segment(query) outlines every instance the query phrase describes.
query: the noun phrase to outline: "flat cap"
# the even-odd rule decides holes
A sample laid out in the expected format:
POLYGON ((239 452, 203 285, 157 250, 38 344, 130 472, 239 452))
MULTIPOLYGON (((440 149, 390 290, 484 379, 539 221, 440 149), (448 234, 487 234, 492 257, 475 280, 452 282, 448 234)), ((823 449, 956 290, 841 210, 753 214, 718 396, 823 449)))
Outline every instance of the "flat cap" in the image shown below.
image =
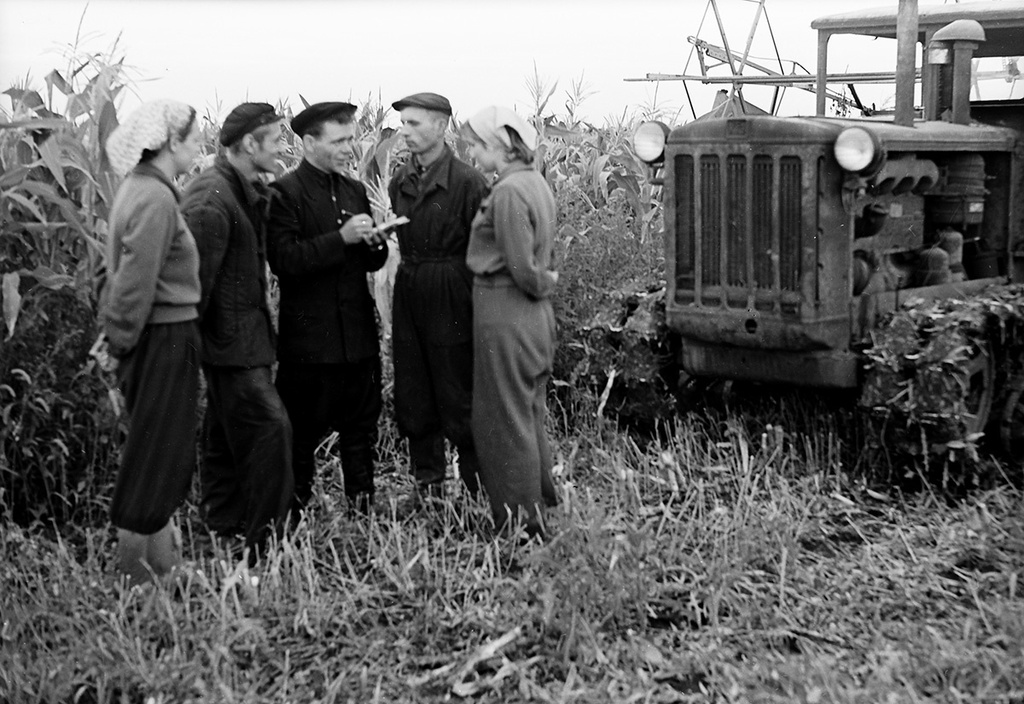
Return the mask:
POLYGON ((271 104, 265 103, 246 102, 239 105, 232 110, 225 119, 220 132, 219 141, 224 146, 230 146, 238 141, 247 134, 260 127, 283 119, 271 104))
POLYGON ((330 121, 337 121, 345 123, 351 120, 357 109, 355 105, 345 102, 322 102, 311 105, 302 111, 292 119, 290 125, 293 132, 301 137, 308 133, 315 125, 330 121))
POLYGON ((423 92, 408 96, 391 104, 394 110, 400 111, 407 107, 416 107, 439 112, 452 116, 452 108, 448 99, 441 95, 435 93, 423 92))

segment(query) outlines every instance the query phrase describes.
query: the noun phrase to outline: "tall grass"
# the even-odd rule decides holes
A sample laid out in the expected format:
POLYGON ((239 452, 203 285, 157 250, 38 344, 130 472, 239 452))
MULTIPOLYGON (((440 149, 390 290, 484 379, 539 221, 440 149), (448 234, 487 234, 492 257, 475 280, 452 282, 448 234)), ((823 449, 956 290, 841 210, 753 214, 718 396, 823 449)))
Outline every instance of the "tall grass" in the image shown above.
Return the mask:
POLYGON ((354 521, 335 507, 336 477, 321 478, 312 515, 278 545, 266 562, 251 571, 224 544, 212 544, 198 531, 191 508, 185 519, 186 548, 198 569, 176 586, 123 589, 108 572, 108 532, 89 528, 54 538, 13 527, 3 533, 0 602, 5 620, 0 658, 0 693, 12 701, 225 701, 424 702, 469 697, 482 701, 980 701, 1009 701, 1020 695, 1024 615, 1017 583, 1024 546, 1020 495, 1006 487, 953 506, 859 490, 835 470, 840 458, 834 449, 803 450, 818 438, 775 426, 751 434, 742 420, 728 415, 720 426, 683 420, 643 446, 601 422, 555 443, 561 505, 548 514, 552 537, 547 543, 495 539, 479 527, 487 508, 469 501, 434 513, 398 517, 399 479, 393 479, 375 517, 354 521))

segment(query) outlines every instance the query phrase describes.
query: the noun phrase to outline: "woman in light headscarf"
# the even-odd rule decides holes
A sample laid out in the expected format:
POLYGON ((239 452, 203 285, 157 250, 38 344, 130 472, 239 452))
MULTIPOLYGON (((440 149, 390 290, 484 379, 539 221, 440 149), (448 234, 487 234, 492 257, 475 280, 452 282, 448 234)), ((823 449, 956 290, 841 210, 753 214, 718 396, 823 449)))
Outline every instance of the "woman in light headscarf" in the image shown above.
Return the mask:
POLYGON ((474 368, 472 426, 480 461, 480 477, 488 495, 496 525, 500 530, 521 519, 529 535, 543 534, 542 506, 554 506, 558 501, 551 472, 552 458, 546 431, 546 385, 552 370, 555 342, 555 320, 549 297, 558 278, 551 265, 556 216, 554 198, 543 176, 531 166, 537 144, 537 131, 511 110, 493 105, 472 116, 463 126, 462 133, 471 143, 470 154, 482 172, 497 174, 491 193, 483 202, 473 223, 466 262, 475 275, 473 294, 474 368))
POLYGON ((195 431, 200 369, 197 305, 200 299, 199 261, 196 244, 179 211, 179 194, 173 180, 188 170, 201 151, 195 109, 177 101, 162 100, 145 103, 112 133, 105 146, 112 166, 120 173, 129 172, 118 191, 110 212, 107 263, 108 278, 101 297, 100 318, 110 354, 117 362, 117 377, 128 411, 128 430, 111 507, 111 521, 118 530, 117 569, 137 583, 169 572, 180 560, 180 538, 172 522, 173 514, 186 498, 195 464, 195 431))

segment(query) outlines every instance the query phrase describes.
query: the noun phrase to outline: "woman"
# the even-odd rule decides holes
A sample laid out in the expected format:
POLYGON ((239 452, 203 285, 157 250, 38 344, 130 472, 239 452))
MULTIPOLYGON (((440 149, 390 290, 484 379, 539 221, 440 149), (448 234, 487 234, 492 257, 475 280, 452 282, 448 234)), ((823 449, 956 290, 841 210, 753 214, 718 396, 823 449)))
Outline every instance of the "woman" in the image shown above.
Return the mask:
POLYGON ((195 430, 200 368, 197 305, 200 299, 199 261, 196 244, 179 211, 179 194, 173 182, 198 158, 201 144, 195 110, 182 102, 164 100, 145 103, 111 134, 105 148, 114 170, 128 174, 117 193, 110 214, 107 261, 108 279, 101 298, 100 317, 111 355, 118 360, 117 375, 129 415, 128 431, 111 507, 111 521, 118 528, 117 569, 137 583, 167 573, 180 561, 180 537, 172 524, 173 514, 186 498, 195 464, 195 430))
POLYGON ((470 154, 482 172, 497 174, 491 193, 483 202, 473 222, 466 262, 475 275, 473 294, 474 373, 471 423, 480 461, 480 476, 489 498, 496 526, 502 530, 521 517, 529 535, 544 534, 541 507, 558 503, 551 473, 552 461, 546 430, 546 384, 552 369, 555 341, 555 320, 549 297, 557 280, 557 273, 550 270, 556 216, 553 196, 543 176, 531 166, 537 143, 537 131, 509 109, 492 105, 470 118, 461 131, 470 143, 470 154))

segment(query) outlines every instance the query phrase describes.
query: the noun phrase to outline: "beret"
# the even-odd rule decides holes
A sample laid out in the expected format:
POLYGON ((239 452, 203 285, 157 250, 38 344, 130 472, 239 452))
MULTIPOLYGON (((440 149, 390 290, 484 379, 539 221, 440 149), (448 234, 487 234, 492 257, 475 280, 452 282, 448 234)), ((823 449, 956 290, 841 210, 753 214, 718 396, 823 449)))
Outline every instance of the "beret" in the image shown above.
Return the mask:
POLYGON ((239 105, 232 110, 225 119, 220 132, 219 141, 224 146, 230 146, 257 128, 283 119, 276 111, 274 107, 267 103, 259 103, 247 102, 239 105))
POLYGON ((351 120, 357 109, 355 105, 345 102, 322 102, 311 105, 302 111, 292 119, 290 125, 293 132, 302 138, 315 125, 328 121, 338 121, 344 123, 351 120))
POLYGON ((453 111, 449 100, 443 96, 435 93, 425 92, 411 95, 392 103, 393 109, 400 111, 407 107, 415 107, 440 112, 451 116, 453 111))

